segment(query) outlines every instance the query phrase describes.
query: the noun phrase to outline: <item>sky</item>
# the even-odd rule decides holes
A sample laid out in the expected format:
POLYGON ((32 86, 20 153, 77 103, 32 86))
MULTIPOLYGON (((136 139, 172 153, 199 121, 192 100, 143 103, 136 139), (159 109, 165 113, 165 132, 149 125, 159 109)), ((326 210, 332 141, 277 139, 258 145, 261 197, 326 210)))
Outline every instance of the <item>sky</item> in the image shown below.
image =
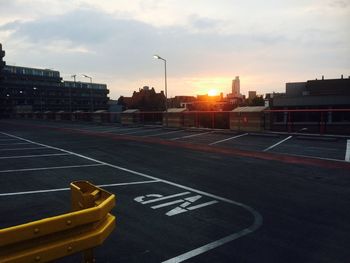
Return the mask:
POLYGON ((5 61, 11 65, 53 69, 59 71, 64 80, 72 80, 71 75, 77 74, 77 81, 90 81, 81 74, 92 76, 94 82, 107 84, 111 99, 116 99, 120 96, 131 96, 133 91, 146 86, 155 87, 156 91, 164 90, 164 64, 162 60, 153 59, 155 53, 167 60, 168 96, 206 94, 209 90, 214 89, 225 94, 230 93, 232 80, 239 75, 241 84, 241 93, 246 94, 252 89, 259 94, 273 92, 285 92, 285 82, 295 82, 318 78, 338 78, 342 75, 350 77, 350 0, 215 0, 40 0, 0 0, 0 42, 6 52, 5 61))

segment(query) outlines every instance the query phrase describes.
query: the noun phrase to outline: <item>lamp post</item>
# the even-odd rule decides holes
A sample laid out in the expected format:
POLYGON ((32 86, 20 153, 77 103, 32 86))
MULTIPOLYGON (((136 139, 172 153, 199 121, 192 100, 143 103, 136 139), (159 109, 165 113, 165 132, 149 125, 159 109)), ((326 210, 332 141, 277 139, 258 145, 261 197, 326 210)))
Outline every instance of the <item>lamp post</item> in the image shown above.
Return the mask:
MULTIPOLYGON (((42 108, 42 94, 40 90, 40 111, 42 112, 43 111, 42 108)), ((37 87, 33 87, 33 90, 36 91, 39 89, 37 87)))
POLYGON ((167 94, 167 63, 166 59, 163 58, 158 55, 157 55, 152 56, 156 59, 160 59, 160 60, 164 61, 164 65, 165 79, 165 99, 166 97, 165 103, 166 119, 166 126, 168 126, 168 111, 167 94))
MULTIPOLYGON (((69 85, 69 111, 72 112, 72 100, 71 89, 71 85, 69 85)), ((70 76, 74 79, 74 85, 75 87, 76 79, 76 75, 74 75, 70 76)))
MULTIPOLYGON (((22 90, 19 91, 21 98, 22 99, 23 98, 23 94, 24 94, 22 90)), ((27 104, 26 103, 26 99, 24 96, 24 104, 23 105, 27 104)))
POLYGON ((90 102, 91 106, 90 109, 92 113, 94 110, 93 103, 92 88, 92 77, 88 76, 83 74, 83 77, 91 79, 90 80, 90 102))

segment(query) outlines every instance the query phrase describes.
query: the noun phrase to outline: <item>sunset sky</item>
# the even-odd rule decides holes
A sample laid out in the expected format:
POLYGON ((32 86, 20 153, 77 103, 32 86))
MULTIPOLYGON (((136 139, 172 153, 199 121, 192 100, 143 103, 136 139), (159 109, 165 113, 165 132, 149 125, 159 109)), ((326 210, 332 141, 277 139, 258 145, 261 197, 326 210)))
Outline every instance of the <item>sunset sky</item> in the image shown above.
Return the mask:
POLYGON ((341 74, 350 77, 350 0, 248 0, 244 1, 228 0, 116 0, 112 1, 102 0, 31 0, 0 0, 0 40, 6 52, 5 61, 11 65, 56 69, 60 71, 63 79, 72 80, 70 76, 77 73, 77 81, 87 81, 80 74, 92 75, 94 82, 106 83, 111 92, 110 97, 116 100, 120 95, 131 96, 132 92, 146 85, 153 87, 158 91, 164 90, 164 69, 162 61, 154 59, 152 55, 157 54, 166 59, 168 68, 168 96, 204 94, 213 89, 226 94, 230 92, 231 80, 240 75, 242 93, 247 94, 248 90, 256 90, 260 95, 269 92, 284 92, 286 82, 301 81, 317 78, 339 78, 341 74))

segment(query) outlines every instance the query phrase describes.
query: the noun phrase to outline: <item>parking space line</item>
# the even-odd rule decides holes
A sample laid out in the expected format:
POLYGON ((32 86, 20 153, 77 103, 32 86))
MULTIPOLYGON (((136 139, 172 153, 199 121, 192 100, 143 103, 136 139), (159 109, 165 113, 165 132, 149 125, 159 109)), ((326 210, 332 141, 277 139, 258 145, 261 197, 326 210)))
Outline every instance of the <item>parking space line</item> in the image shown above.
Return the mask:
POLYGON ((204 253, 208 251, 216 248, 227 243, 237 239, 250 233, 248 230, 246 232, 242 231, 232 234, 223 238, 210 243, 203 246, 187 252, 175 257, 162 262, 163 263, 175 263, 182 262, 189 259, 204 253))
POLYGON ((242 134, 235 136, 225 139, 221 140, 208 144, 209 145, 213 145, 223 142, 238 138, 248 135, 250 133, 246 133, 242 134))
POLYGON ((286 138, 271 146, 263 150, 263 152, 269 151, 270 150, 281 144, 286 141, 292 138, 294 136, 290 136, 286 138))
POLYGON ((346 150, 345 159, 346 162, 350 162, 350 139, 348 139, 347 142, 346 150))
POLYGON ((173 131, 161 133, 149 135, 141 136, 144 137, 148 137, 159 136, 164 135, 177 133, 185 131, 183 130, 175 130, 177 131, 173 131))
POLYGON ((17 172, 34 171, 47 170, 62 169, 77 168, 88 167, 99 166, 103 166, 104 164, 97 163, 97 164, 80 165, 62 166, 48 167, 30 168, 19 169, 5 170, 0 170, 0 173, 6 173, 17 172))
POLYGON ((315 159, 320 160, 332 161, 337 162, 345 162, 345 160, 340 159, 328 158, 324 157, 320 157, 309 155, 296 154, 292 154, 287 152, 280 152, 280 153, 285 155, 290 156, 302 157, 315 159))
POLYGON ((161 130, 163 129, 161 128, 157 129, 149 129, 148 131, 148 129, 136 131, 126 133, 118 134, 121 135, 126 135, 139 133, 142 132, 140 133, 145 132, 149 132, 161 130))
POLYGON ((9 151, 13 150, 11 151, 16 150, 34 150, 41 149, 45 149, 48 147, 30 147, 26 148, 14 148, 0 149, 0 151, 9 151))
POLYGON ((28 158, 45 157, 52 156, 56 156, 71 155, 67 153, 58 153, 56 154, 45 154, 31 155, 15 156, 10 156, 0 157, 0 159, 11 159, 28 158))
POLYGON ((105 126, 85 126, 78 128, 85 131, 97 131, 102 130, 106 128, 105 126))
POLYGON ((206 132, 202 133, 189 135, 181 137, 173 138, 170 140, 175 140, 189 138, 195 137, 211 133, 213 133, 213 131, 209 131, 211 132, 206 132))
MULTIPOLYGON (((0 197, 7 196, 23 195, 32 194, 36 194, 53 192, 66 191, 70 190, 70 188, 57 188, 55 189, 38 190, 30 191, 15 192, 5 193, 0 193, 0 197)), ((132 185, 145 184, 156 183, 160 181, 158 180, 154 180, 150 181, 142 181, 123 183, 107 184, 101 185, 97 185, 97 187, 113 187, 117 186, 132 185)))
MULTIPOLYGON (((132 131, 137 130, 144 129, 144 127, 136 127, 132 128, 121 128, 120 132, 121 131, 123 132, 126 131, 132 131)), ((122 134, 117 133, 117 134, 122 135, 122 134)))
POLYGON ((0 143, 0 146, 13 145, 20 145, 31 144, 27 142, 23 142, 25 143, 22 142, 20 143, 4 143, 6 144, 0 143))
POLYGON ((132 182, 122 183, 108 184, 96 185, 99 187, 111 187, 118 186, 133 185, 146 184, 157 183, 161 181, 159 180, 152 180, 148 181, 140 181, 132 182))
POLYGON ((101 131, 99 132, 104 133, 111 132, 112 131, 123 130, 123 128, 121 127, 116 127, 112 128, 101 131))
POLYGON ((190 191, 216 199, 239 207, 248 211, 254 218, 253 223, 249 226, 237 232, 216 241, 210 243, 199 248, 192 250, 172 259, 167 262, 180 262, 198 255, 206 252, 234 240, 251 233, 255 231, 260 228, 263 223, 263 219, 259 212, 253 208, 249 206, 239 202, 196 189, 172 182, 129 169, 119 166, 100 161, 93 158, 89 157, 76 153, 56 147, 51 146, 39 143, 32 141, 13 135, 5 133, 2 134, 38 145, 68 153, 89 160, 123 171, 133 174, 141 176, 146 178, 177 187, 185 190, 190 191))

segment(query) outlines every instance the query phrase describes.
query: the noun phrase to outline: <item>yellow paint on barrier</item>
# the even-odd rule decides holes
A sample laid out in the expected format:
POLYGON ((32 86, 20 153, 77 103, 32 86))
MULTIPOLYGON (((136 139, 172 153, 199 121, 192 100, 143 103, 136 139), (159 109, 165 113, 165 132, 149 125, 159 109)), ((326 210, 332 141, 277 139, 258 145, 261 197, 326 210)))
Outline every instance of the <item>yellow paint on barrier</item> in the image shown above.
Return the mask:
POLYGON ((102 244, 107 237, 111 234, 115 227, 116 221, 115 217, 109 213, 115 205, 115 195, 93 185, 87 181, 71 182, 71 190, 72 208, 73 212, 28 223, 3 229, 0 229, 0 262, 12 263, 43 262, 48 262, 54 260, 80 252, 83 252, 83 262, 93 262, 93 248, 102 244))

